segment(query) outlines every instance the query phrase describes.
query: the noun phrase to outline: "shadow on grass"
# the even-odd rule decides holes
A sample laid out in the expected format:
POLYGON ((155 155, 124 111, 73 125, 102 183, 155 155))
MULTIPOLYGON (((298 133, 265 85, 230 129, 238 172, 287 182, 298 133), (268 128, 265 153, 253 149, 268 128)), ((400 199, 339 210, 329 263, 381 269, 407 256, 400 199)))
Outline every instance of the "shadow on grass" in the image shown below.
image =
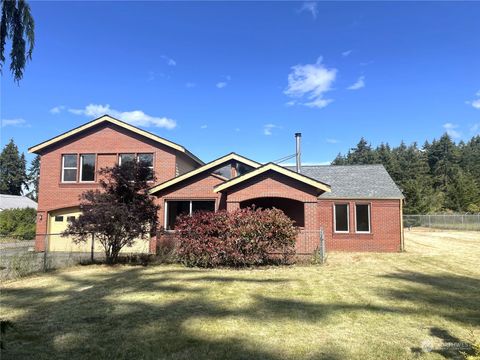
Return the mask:
MULTIPOLYGON (((122 359, 140 358, 147 359, 260 359, 273 360, 289 358, 275 349, 228 334, 237 332, 235 320, 256 320, 255 326, 263 326, 264 322, 274 319, 279 321, 291 319, 309 322, 315 322, 338 311, 388 311, 388 309, 336 304, 318 304, 299 301, 281 300, 258 296, 244 308, 232 308, 206 298, 203 287, 199 286, 207 281, 235 282, 242 281, 265 283, 265 279, 257 280, 233 276, 221 277, 216 275, 209 278, 208 274, 195 278, 180 278, 184 271, 168 270, 144 274, 144 268, 129 268, 120 272, 87 275, 80 279, 67 273, 53 273, 60 284, 67 284, 57 290, 43 287, 31 288, 8 288, 3 290, 2 301, 3 305, 21 308, 25 314, 15 321, 15 328, 5 336, 6 349, 2 351, 2 359, 78 359, 83 358, 122 359), (201 322, 212 320, 202 332, 198 333, 188 328, 189 320, 201 322), (129 293, 140 293, 144 296, 137 301, 123 300, 122 296, 129 293), (180 294, 169 301, 157 301, 173 293, 180 294), (226 319, 230 320, 217 325, 214 320, 226 319), (219 326, 212 332, 208 332, 208 326, 219 326)), ((302 359, 324 359, 335 360, 345 358, 344 350, 329 344, 325 349, 308 349, 302 359)), ((273 279, 274 284, 280 284, 287 280, 273 279)), ((243 332, 248 335, 249 329, 244 328, 243 332)), ((186 270, 185 275, 195 271, 186 270)))
POLYGON ((470 277, 447 274, 432 275, 414 272, 400 272, 382 276, 399 282, 383 292, 387 297, 403 301, 407 301, 416 305, 420 305, 428 312, 467 325, 476 326, 480 326, 480 279, 470 277))

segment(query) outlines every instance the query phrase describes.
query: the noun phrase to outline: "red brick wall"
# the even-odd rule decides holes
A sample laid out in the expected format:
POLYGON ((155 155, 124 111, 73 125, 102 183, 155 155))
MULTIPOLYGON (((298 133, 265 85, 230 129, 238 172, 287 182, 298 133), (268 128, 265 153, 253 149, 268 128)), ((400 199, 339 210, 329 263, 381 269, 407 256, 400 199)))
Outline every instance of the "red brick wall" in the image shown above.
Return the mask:
MULTIPOLYGON (((75 206, 79 205, 79 196, 86 190, 98 188, 98 183, 77 183, 61 184, 61 168, 62 154, 84 154, 93 153, 97 154, 96 170, 108 166, 113 166, 117 161, 119 153, 154 153, 154 169, 157 179, 157 183, 165 181, 174 177, 176 169, 176 158, 177 152, 173 149, 112 124, 105 122, 82 133, 60 142, 48 148, 42 152, 41 162, 37 222, 37 234, 43 234, 47 232, 48 217, 47 212, 52 210, 75 206)), ((37 236, 36 250, 44 250, 44 236, 37 236)))
POLYGON ((400 206, 400 200, 324 200, 322 199, 318 201, 318 219, 319 224, 324 230, 327 251, 368 251, 391 252, 400 251, 401 241, 400 206), (367 234, 359 234, 355 233, 355 203, 370 203, 371 221, 371 233, 367 234), (349 234, 335 233, 333 227, 333 205, 336 203, 349 203, 349 234))

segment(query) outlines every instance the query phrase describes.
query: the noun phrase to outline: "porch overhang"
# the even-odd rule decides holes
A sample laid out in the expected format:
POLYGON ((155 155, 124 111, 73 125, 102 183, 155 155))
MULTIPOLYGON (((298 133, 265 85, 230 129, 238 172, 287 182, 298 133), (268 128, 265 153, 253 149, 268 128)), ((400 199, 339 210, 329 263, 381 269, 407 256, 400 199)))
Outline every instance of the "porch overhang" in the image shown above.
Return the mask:
POLYGON ((324 183, 301 174, 285 168, 276 164, 270 162, 255 169, 241 176, 232 179, 216 186, 213 191, 216 192, 221 192, 250 179, 251 179, 269 171, 280 174, 315 188, 321 192, 331 192, 331 188, 330 185, 324 183))

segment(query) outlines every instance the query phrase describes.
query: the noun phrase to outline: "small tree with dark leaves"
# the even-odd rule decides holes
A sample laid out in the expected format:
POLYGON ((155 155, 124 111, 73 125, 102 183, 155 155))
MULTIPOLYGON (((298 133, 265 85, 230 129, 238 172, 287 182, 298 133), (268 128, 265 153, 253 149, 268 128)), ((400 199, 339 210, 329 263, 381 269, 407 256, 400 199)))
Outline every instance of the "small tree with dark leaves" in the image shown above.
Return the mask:
POLYGON ((158 206, 154 202, 148 191, 149 186, 148 181, 152 180, 151 170, 140 163, 130 161, 121 166, 117 165, 99 170, 101 191, 97 190, 91 190, 84 192, 81 196, 81 203, 80 208, 82 213, 78 218, 70 222, 63 236, 72 236, 76 243, 85 242, 91 238, 92 234, 95 234, 95 241, 99 241, 103 246, 108 264, 113 264, 117 262, 120 250, 125 247, 131 247, 138 238, 147 238, 156 231, 158 206))

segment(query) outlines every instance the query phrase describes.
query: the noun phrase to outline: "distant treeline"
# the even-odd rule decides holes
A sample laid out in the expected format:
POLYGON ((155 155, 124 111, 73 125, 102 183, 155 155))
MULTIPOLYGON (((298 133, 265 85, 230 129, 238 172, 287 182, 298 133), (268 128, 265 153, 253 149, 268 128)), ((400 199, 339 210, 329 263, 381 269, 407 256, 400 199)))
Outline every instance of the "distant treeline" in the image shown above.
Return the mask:
POLYGON ((406 199, 404 210, 405 214, 423 214, 453 211, 476 213, 480 212, 480 136, 474 136, 466 143, 462 141, 456 144, 447 133, 438 140, 434 140, 430 144, 427 140, 421 148, 415 143, 408 146, 403 142, 397 147, 390 147, 388 143, 383 143, 374 149, 363 137, 358 144, 345 155, 339 154, 331 164, 335 165, 364 164, 383 164, 403 193, 406 199))

